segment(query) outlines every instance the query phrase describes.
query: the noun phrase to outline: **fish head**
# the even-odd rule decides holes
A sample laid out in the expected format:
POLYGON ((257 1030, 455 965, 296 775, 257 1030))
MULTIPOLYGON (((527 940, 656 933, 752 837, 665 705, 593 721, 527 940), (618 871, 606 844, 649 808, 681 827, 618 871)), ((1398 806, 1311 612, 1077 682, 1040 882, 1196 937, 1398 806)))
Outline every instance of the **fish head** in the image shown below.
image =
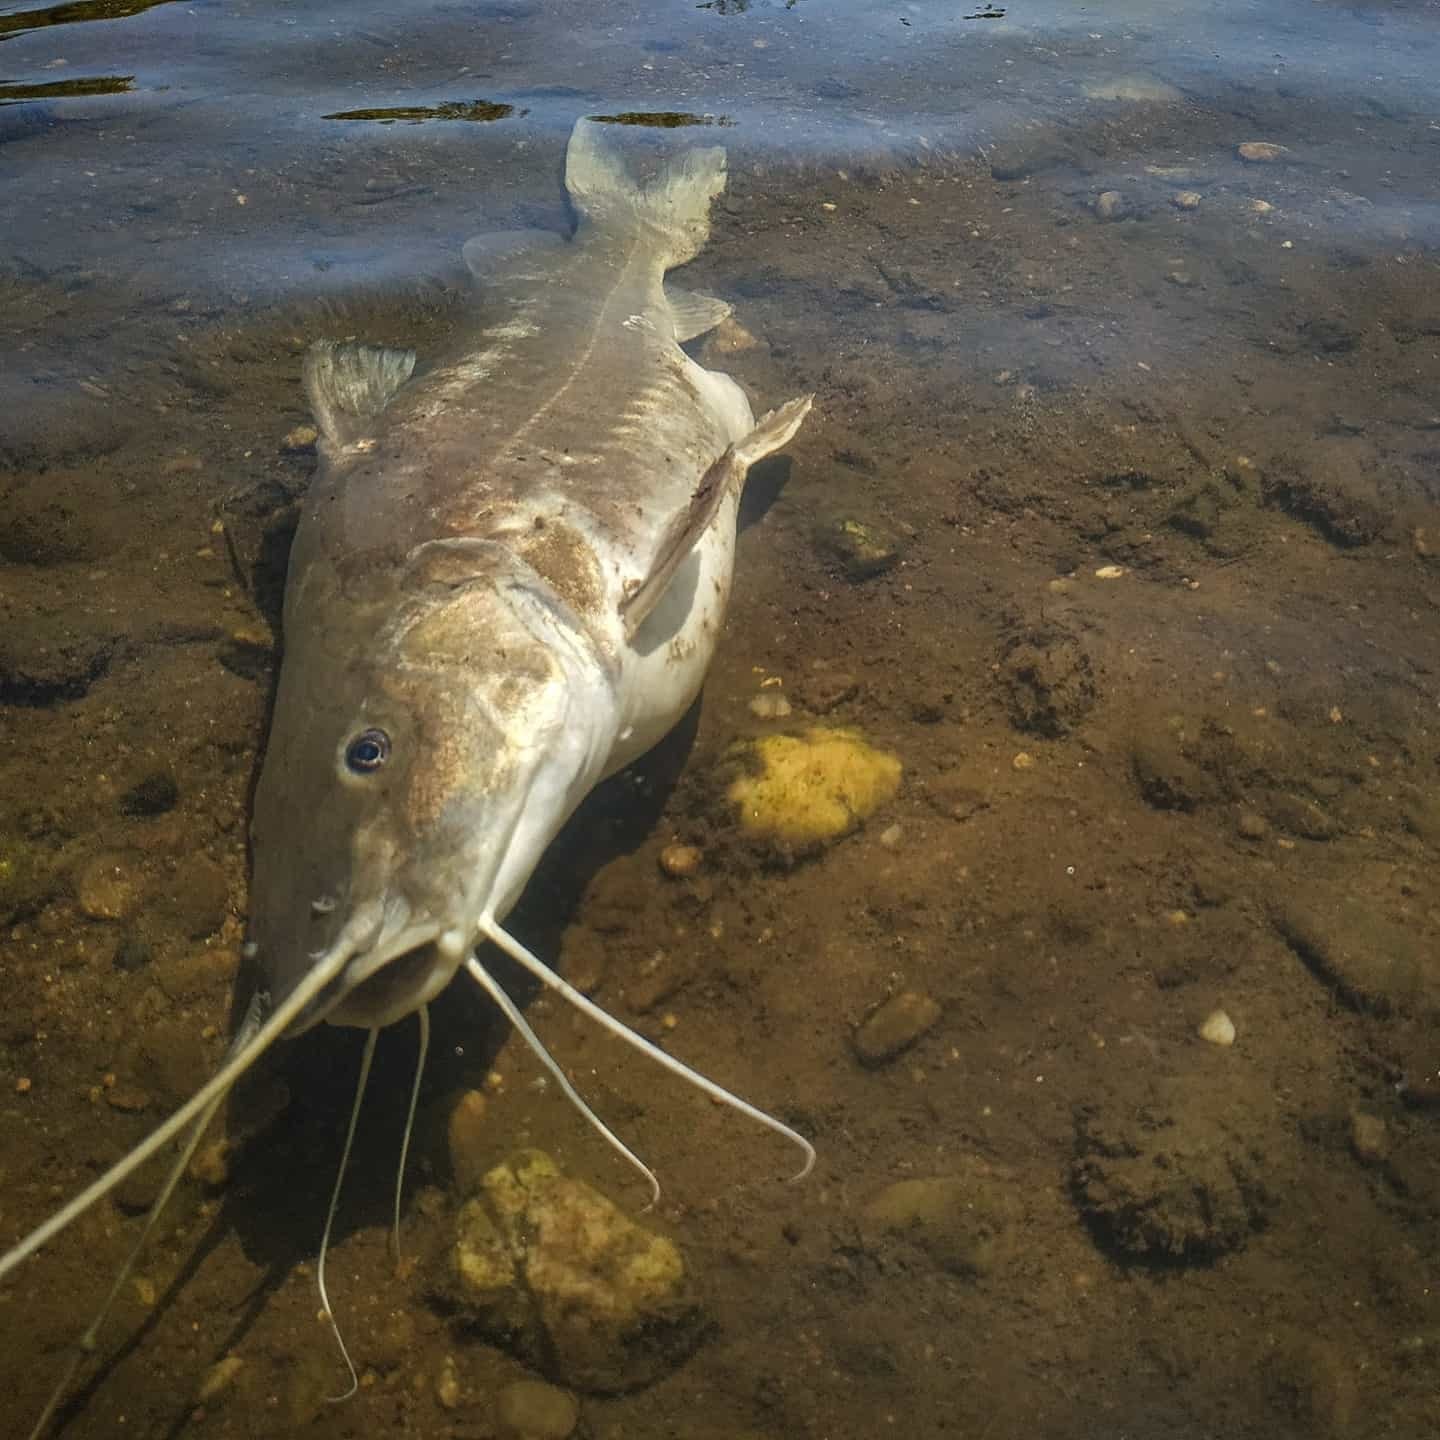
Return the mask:
POLYGON ((438 994, 470 951, 483 921, 500 916, 513 904, 553 835, 599 775, 612 738, 607 731, 609 680, 597 651, 544 589, 500 564, 477 576, 472 558, 442 551, 397 582, 387 581, 359 596, 309 576, 298 604, 286 606, 287 646, 253 814, 250 942, 274 1004, 312 967, 346 952, 345 967, 298 1020, 292 1034, 323 1020, 366 1027, 392 1023, 438 994))

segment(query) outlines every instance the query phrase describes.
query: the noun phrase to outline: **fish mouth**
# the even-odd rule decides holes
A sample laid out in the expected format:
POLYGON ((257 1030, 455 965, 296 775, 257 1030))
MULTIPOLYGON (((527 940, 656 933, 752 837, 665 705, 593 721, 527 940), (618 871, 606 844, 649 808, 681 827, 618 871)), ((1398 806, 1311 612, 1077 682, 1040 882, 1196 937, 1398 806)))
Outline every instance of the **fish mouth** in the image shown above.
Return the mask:
POLYGON ((379 922, 347 924, 334 949, 350 939, 352 953, 340 974, 317 998, 289 1033, 297 1035, 322 1022, 368 1029, 389 1026, 429 1002, 451 979, 466 952, 455 929, 428 918, 411 923, 407 905, 389 906, 379 922))
POLYGON ((357 983, 344 974, 339 981, 340 993, 321 1016, 328 1023, 369 1029, 391 1025, 428 1002, 449 982, 458 966, 458 961, 447 957, 437 943, 439 927, 432 927, 431 933, 423 940, 382 961, 357 983))

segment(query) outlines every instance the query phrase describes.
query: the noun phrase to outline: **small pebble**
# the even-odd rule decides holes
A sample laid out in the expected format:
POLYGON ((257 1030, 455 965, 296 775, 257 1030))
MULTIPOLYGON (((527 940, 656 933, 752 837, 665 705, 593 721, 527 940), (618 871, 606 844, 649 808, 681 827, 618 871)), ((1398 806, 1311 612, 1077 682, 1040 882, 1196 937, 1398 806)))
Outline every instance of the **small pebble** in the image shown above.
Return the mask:
POLYGON ((920 992, 904 991, 891 997, 874 1010, 854 1033, 854 1045, 861 1061, 868 1066, 879 1065, 901 1054, 935 1026, 942 1013, 940 1005, 932 998, 920 992))
POLYGON ((772 690, 763 692, 750 700, 748 708, 754 716, 764 719, 777 719, 787 717, 791 712, 791 707, 788 701, 782 694, 772 690))
POLYGON ((687 878, 697 873, 703 860, 703 852, 696 846, 675 842, 665 846, 661 851, 658 858, 659 867, 663 873, 673 878, 687 878))
POLYGON ((1101 221, 1117 220, 1129 214, 1131 208, 1121 191, 1110 190, 1099 194, 1094 201, 1094 212, 1101 221))
POLYGON ((1202 197, 1199 192, 1191 190, 1183 190, 1175 192, 1171 199, 1171 204, 1176 208, 1183 211, 1195 210, 1199 207, 1202 197))
POLYGON ((212 1403, 232 1388, 243 1366, 242 1360, 232 1355, 224 1358, 211 1367, 204 1375, 197 1390, 197 1401, 202 1404, 212 1403))
POLYGON ((1287 147, 1271 142, 1253 141, 1240 144, 1237 148, 1237 153, 1242 160, 1252 164, 1273 163, 1280 160, 1289 153, 1287 147))
POLYGON ((1233 1046, 1236 1036, 1236 1029, 1230 1018, 1223 1009, 1217 1009, 1210 1014, 1199 1028, 1198 1033, 1201 1038, 1214 1045, 1225 1047, 1233 1046))
POLYGON ((24 1095, 29 1093, 33 1087, 33 1082, 31 1078, 27 1077, 18 1077, 15 1082, 15 1093, 19 1095, 24 1095))
POLYGON ((896 823, 886 828, 878 837, 879 842, 884 848, 893 849, 898 846, 903 836, 902 826, 896 823))
POLYGON ((1272 204, 1262 199, 1255 198, 1250 201, 1250 209, 1257 214, 1267 214, 1273 211, 1274 208, 1272 204))
POLYGON ((1371 1165, 1382 1163, 1389 1154, 1389 1140, 1386 1124, 1381 1117, 1356 1110, 1351 1117, 1351 1131, 1350 1142, 1353 1153, 1362 1164, 1371 1165))
POLYGON ((191 1162, 190 1174, 207 1187, 213 1189, 222 1189, 228 1183, 230 1171, 229 1163, 233 1145, 227 1137, 222 1136, 202 1148, 191 1162))
POLYGON ((1126 572, 1125 567, 1114 564, 1110 564, 1097 568, 1094 573, 1096 578, 1103 580, 1113 580, 1123 577, 1126 572))
POLYGON ((462 1398, 462 1389, 453 1356, 446 1355, 436 1382, 436 1397, 441 1406, 449 1411, 457 1408, 462 1398))
POLYGON ((288 452, 301 452, 313 449, 318 441, 318 432, 316 427, 307 424, 295 427, 284 436, 281 442, 281 450, 288 452))
POLYGON ((760 348, 761 342, 750 332, 731 317, 721 321, 709 337, 706 347, 708 351, 717 354, 734 354, 760 348))
POLYGON ((1018 752, 1012 759, 1012 768, 1017 771, 1026 770, 1034 767, 1035 763, 1034 756, 1027 752, 1018 752))

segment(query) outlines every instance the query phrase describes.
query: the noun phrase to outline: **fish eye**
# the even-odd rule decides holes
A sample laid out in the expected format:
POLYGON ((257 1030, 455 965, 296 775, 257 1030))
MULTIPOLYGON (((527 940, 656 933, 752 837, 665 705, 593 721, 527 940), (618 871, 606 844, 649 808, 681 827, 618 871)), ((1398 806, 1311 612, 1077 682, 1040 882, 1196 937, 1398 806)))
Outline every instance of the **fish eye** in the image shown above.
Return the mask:
POLYGON ((350 741, 345 752, 345 764, 355 774, 369 774, 381 768, 389 756, 391 745, 390 738, 386 732, 377 728, 371 728, 362 732, 350 741))

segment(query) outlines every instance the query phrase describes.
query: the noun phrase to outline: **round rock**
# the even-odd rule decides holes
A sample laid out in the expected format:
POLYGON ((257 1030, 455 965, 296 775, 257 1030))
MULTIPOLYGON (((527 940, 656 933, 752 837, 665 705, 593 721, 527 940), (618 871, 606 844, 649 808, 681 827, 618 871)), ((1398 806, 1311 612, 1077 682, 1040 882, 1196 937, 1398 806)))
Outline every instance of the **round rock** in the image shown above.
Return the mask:
POLYGON ((1382 1165, 1388 1157, 1390 1147, 1387 1127, 1382 1117, 1356 1110, 1351 1117, 1350 1146, 1356 1158, 1366 1165, 1382 1165))
POLYGON ((1123 194, 1115 189, 1099 193, 1094 202, 1094 212, 1101 221, 1111 221, 1121 219, 1131 213, 1131 207, 1123 194))
POLYGON ((1274 163, 1281 160, 1289 153, 1287 147, 1273 142, 1253 141, 1240 144, 1237 148, 1238 157, 1247 163, 1254 164, 1274 163))
POLYGON ((540 1381, 517 1381, 505 1387, 497 1398, 497 1419, 502 1434, 515 1440, 566 1440, 574 1431, 579 1419, 579 1406, 573 1395, 558 1387, 540 1381))
POLYGON ((958 1175, 904 1180, 888 1186, 864 1208, 866 1223, 917 1245, 938 1267, 972 1279, 989 1275, 1009 1257, 1014 1247, 1014 1233, 1022 1212, 1013 1178, 999 1174, 975 1160, 958 1175))
POLYGON ((878 1006, 855 1031, 853 1043, 860 1060, 867 1066, 876 1066, 893 1059, 914 1044, 938 1022, 942 1013, 940 1005, 932 998, 920 992, 906 991, 893 996, 878 1006))
POLYGON ((703 853, 698 847, 678 842, 673 842, 665 846, 661 851, 658 858, 659 867, 663 873, 673 878, 688 878, 698 873, 703 861, 703 853))

